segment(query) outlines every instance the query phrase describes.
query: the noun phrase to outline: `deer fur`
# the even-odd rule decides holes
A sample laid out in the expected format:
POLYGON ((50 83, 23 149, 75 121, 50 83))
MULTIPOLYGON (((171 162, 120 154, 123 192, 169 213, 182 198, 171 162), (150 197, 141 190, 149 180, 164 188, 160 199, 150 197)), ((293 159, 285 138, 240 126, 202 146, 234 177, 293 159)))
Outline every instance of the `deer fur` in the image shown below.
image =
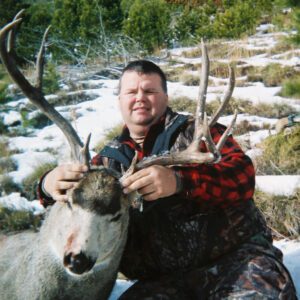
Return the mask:
POLYGON ((57 202, 51 207, 39 232, 28 232, 7 236, 2 236, 0 243, 1 252, 0 259, 0 300, 26 300, 43 299, 47 300, 68 299, 77 300, 107 299, 114 285, 117 275, 119 263, 126 242, 128 222, 128 200, 123 194, 118 180, 112 170, 103 168, 99 170, 90 172, 71 193, 69 203, 57 202), (92 267, 81 274, 73 274, 69 266, 64 266, 64 259, 69 253, 76 254, 82 253, 96 262, 92 267))

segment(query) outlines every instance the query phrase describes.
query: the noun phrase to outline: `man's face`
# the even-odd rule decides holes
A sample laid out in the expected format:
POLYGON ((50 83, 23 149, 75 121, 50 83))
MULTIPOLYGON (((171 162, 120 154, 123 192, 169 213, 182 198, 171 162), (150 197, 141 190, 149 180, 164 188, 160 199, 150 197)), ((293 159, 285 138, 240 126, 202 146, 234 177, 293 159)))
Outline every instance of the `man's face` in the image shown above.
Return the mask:
POLYGON ((160 118, 164 113, 166 109, 168 101, 168 97, 162 87, 160 75, 154 73, 150 74, 144 74, 133 71, 128 71, 123 74, 121 81, 121 87, 119 97, 119 103, 121 112, 124 120, 130 131, 140 128, 146 130, 160 118))

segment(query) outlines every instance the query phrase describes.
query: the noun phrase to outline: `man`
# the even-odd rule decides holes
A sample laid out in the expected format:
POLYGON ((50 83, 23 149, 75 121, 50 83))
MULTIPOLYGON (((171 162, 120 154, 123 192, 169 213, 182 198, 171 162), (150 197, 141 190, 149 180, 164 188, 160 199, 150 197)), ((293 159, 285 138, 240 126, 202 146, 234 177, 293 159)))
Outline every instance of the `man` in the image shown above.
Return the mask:
MULTIPOLYGON (((144 208, 143 212, 131 207, 128 239, 119 270, 130 278, 139 280, 122 295, 120 299, 280 299, 296 299, 294 286, 288 272, 283 266, 281 252, 273 246, 271 236, 261 215, 252 200, 254 189, 254 170, 251 160, 242 151, 231 135, 221 151, 222 157, 219 163, 214 164, 188 165, 172 167, 152 166, 139 171, 128 177, 123 183, 125 194, 137 190, 144 200, 144 208)), ((165 75, 158 66, 148 61, 141 60, 132 62, 124 69, 120 80, 119 95, 119 105, 125 124, 122 134, 110 143, 92 160, 93 164, 103 165, 121 171, 128 168, 136 150, 139 159, 148 156, 165 152, 185 149, 192 140, 193 132, 193 122, 190 117, 174 113, 168 106, 167 88, 165 75)), ((44 205, 52 198, 57 201, 67 201, 66 190, 74 187, 87 169, 82 165, 64 165, 56 168, 47 174, 42 181, 44 192, 44 205)), ((226 128, 217 123, 211 130, 212 139, 217 142, 226 128)), ((201 144, 201 149, 205 152, 205 146, 201 144)))

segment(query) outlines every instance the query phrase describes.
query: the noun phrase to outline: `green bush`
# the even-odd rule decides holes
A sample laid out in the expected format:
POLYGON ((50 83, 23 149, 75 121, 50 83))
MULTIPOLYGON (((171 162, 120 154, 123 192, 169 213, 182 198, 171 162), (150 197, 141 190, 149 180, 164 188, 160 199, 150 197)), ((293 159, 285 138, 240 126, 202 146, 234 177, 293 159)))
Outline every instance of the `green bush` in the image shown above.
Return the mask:
POLYGON ((200 37, 207 39, 211 38, 213 34, 210 19, 210 14, 213 12, 208 10, 213 6, 203 5, 199 7, 195 7, 191 8, 186 6, 184 10, 180 14, 177 18, 174 30, 175 39, 179 41, 184 45, 189 45, 194 43, 198 43, 200 37))
POLYGON ((11 96, 8 94, 7 90, 8 86, 8 83, 2 82, 0 80, 0 103, 6 103, 12 100, 11 96))
POLYGON ((128 14, 128 18, 124 22, 123 28, 123 32, 138 42, 146 49, 150 52, 158 48, 160 48, 166 45, 170 36, 169 33, 169 26, 170 18, 168 6, 163 0, 135 0, 131 6, 128 14))
POLYGON ((10 156, 11 154, 11 152, 6 141, 2 140, 0 142, 0 175, 4 175, 7 174, 7 173, 15 170, 17 166, 16 165, 16 164, 10 156))
POLYGON ((8 128, 4 123, 3 118, 4 117, 0 116, 0 133, 1 135, 9 133, 8 132, 8 128))
POLYGON ((15 192, 20 192, 20 187, 14 182, 12 177, 5 175, 0 176, 0 193, 9 194, 15 192))
POLYGON ((287 97, 298 98, 299 100, 300 96, 300 76, 298 76, 284 81, 282 85, 282 89, 280 92, 280 96, 287 97))
POLYGON ((17 166, 14 160, 10 157, 0 157, 0 174, 5 174, 9 172, 13 171, 17 169, 17 166))
POLYGON ((42 221, 42 216, 38 215, 34 215, 32 212, 24 211, 13 211, 6 208, 0 206, 0 227, 1 231, 6 233, 9 232, 31 229, 37 230, 40 226, 42 221))
POLYGON ((33 172, 22 181, 22 191, 25 197, 29 200, 33 200, 37 198, 36 195, 37 185, 41 177, 48 171, 54 168, 57 165, 54 163, 46 163, 39 165, 33 172))
POLYGON ((253 9, 253 4, 249 1, 236 1, 236 3, 228 8, 223 12, 216 15, 216 19, 214 21, 214 29, 215 37, 224 38, 239 38, 243 34, 247 32, 253 32, 258 21, 259 13, 257 9, 253 9))
POLYGON ((56 69, 56 67, 54 63, 47 63, 43 80, 43 90, 44 94, 52 94, 58 91, 59 89, 59 84, 60 76, 56 69))

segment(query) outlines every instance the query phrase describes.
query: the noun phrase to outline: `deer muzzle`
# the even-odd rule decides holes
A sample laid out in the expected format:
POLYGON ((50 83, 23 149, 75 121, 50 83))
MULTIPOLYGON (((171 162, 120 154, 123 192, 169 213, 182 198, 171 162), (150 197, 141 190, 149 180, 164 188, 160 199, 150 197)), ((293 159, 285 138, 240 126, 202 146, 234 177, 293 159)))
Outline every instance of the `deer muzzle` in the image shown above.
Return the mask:
POLYGON ((91 258, 91 257, 86 256, 83 252, 78 253, 80 254, 69 253, 64 255, 64 259, 63 261, 65 268, 66 268, 71 272, 75 274, 80 275, 91 270, 95 264, 96 260, 91 258))

